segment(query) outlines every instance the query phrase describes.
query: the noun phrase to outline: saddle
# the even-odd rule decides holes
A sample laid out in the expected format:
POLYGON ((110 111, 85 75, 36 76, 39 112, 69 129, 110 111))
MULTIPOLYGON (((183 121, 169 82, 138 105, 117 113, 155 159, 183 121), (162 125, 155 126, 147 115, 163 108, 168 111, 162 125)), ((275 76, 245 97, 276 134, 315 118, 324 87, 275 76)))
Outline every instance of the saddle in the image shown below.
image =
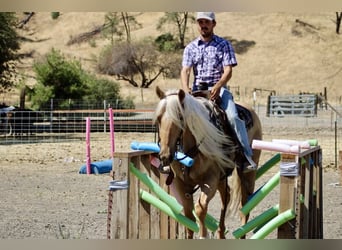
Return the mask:
MULTIPOLYGON (((211 101, 212 107, 210 106, 206 107, 211 111, 210 116, 211 122, 219 129, 222 131, 229 133, 232 129, 229 124, 228 119, 226 112, 222 109, 220 105, 221 104, 221 100, 219 97, 216 101, 211 101)), ((246 108, 239 104, 235 103, 235 104, 239 118, 245 122, 246 130, 250 129, 253 125, 253 120, 251 112, 246 108)), ((192 92, 193 97, 200 97, 205 98, 209 100, 210 91, 206 90, 199 90, 197 91, 192 92)))

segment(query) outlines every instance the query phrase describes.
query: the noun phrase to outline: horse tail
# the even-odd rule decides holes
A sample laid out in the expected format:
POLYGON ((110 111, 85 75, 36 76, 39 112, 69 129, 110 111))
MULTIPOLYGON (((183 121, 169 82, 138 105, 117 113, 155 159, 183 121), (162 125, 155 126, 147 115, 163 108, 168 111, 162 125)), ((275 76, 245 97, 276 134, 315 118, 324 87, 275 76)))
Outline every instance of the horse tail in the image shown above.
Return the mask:
POLYGON ((230 195, 228 206, 227 216, 231 216, 235 215, 239 208, 242 197, 242 193, 241 180, 238 170, 238 168, 234 168, 234 169, 231 175, 230 195))

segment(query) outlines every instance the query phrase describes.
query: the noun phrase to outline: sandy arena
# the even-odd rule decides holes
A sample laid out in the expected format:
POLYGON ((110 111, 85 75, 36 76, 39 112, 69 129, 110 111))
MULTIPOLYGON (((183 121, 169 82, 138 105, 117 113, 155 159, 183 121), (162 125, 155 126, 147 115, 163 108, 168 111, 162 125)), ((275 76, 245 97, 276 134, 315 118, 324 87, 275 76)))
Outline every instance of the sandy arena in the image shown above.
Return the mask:
MULTIPOLYGON (((2 215, 0 219, 0 238, 5 239, 55 239, 59 238, 78 239, 106 239, 107 203, 107 191, 110 178, 109 174, 93 175, 78 174, 78 170, 85 162, 85 140, 37 144, 0 145, 0 186, 1 200, 0 211, 2 215)), ((342 222, 336 219, 341 212, 342 203, 339 183, 340 173, 329 162, 324 162, 324 155, 327 154, 331 145, 321 145, 323 151, 324 179, 323 184, 324 206, 323 216, 324 220, 324 239, 337 239, 342 238, 342 222)), ((91 151, 92 161, 99 161, 110 158, 110 142, 108 133, 92 134, 91 151)), ((154 142, 154 133, 116 133, 115 138, 116 151, 125 151, 130 150, 130 142, 134 141, 149 142, 154 142)), ((271 134, 264 130, 264 140, 270 140, 276 136, 280 139, 285 138, 304 139, 311 138, 314 131, 308 131, 309 135, 298 131, 287 132, 273 129, 271 134)), ((267 208, 273 206, 278 199, 277 188, 270 193, 268 198, 262 201, 252 212, 252 218, 267 208)), ((227 238, 234 238, 231 234, 239 225, 237 218, 226 220, 226 224, 231 233, 227 233, 227 238)), ((257 187, 264 183, 279 169, 277 165, 257 181, 257 187)), ((218 201, 216 197, 210 204, 210 213, 218 218, 219 212, 218 201)), ((333 135, 329 133, 316 133, 319 142, 333 135)), ((262 153, 261 164, 270 158, 273 153, 266 151, 262 153)), ((276 238, 276 232, 271 234, 266 238, 276 238)))

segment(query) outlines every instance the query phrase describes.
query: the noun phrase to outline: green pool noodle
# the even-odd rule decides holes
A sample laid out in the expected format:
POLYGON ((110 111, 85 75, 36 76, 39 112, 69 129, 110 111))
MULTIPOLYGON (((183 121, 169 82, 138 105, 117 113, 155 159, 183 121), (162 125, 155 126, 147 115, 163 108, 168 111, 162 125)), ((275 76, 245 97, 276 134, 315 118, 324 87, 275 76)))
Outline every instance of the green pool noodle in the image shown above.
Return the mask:
POLYGON ((170 195, 154 181, 147 174, 143 173, 136 168, 135 167, 133 163, 130 163, 129 167, 131 172, 141 181, 152 191, 157 195, 159 199, 160 199, 168 205, 174 212, 178 214, 179 213, 183 210, 183 206, 178 203, 175 197, 174 197, 170 195))
POLYGON ((278 215, 279 207, 279 205, 276 205, 271 208, 267 210, 250 221, 233 232, 233 236, 238 239, 239 238, 240 238, 252 230, 256 227, 267 222, 273 218, 278 215))
POLYGON ((219 225, 219 222, 212 216, 208 213, 207 214, 205 218, 205 222, 204 220, 206 226, 210 231, 214 232, 218 229, 219 225))
POLYGON ((280 214, 271 220, 261 228, 258 232, 253 235, 250 239, 263 239, 269 234, 276 228, 277 228, 286 222, 294 218, 295 218, 296 215, 292 209, 290 209, 280 214))
POLYGON ((245 215, 247 215, 263 198, 271 191, 272 191, 275 186, 278 185, 280 177, 280 172, 279 172, 273 176, 267 183, 259 189, 245 205, 241 208, 241 212, 245 215))
POLYGON ((177 213, 173 210, 165 203, 157 198, 146 191, 142 190, 140 190, 139 194, 140 198, 147 202, 151 204, 177 221, 191 230, 195 232, 199 232, 199 228, 197 224, 196 223, 185 216, 179 213, 177 213))
POLYGON ((318 140, 316 139, 309 139, 308 142, 310 146, 317 146, 318 144, 318 140))
POLYGON ((260 167, 258 169, 256 175, 256 180, 260 177, 266 172, 273 166, 279 162, 280 162, 281 158, 281 154, 279 153, 277 153, 260 167))
MULTIPOLYGON (((204 221, 206 228, 207 228, 211 231, 214 232, 218 229, 219 223, 214 217, 207 213, 207 214, 204 221)), ((193 214, 196 218, 198 221, 198 218, 194 210, 193 209, 193 214)))

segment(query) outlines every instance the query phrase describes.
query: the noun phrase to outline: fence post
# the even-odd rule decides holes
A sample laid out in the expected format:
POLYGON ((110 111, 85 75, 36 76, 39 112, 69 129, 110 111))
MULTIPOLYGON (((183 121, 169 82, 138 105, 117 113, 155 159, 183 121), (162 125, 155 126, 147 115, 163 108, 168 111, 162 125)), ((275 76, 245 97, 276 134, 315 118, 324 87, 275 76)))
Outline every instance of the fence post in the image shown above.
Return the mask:
MULTIPOLYGON (((279 209, 279 214, 283 213, 289 209, 294 209, 295 213, 299 212, 293 208, 297 207, 295 203, 298 199, 298 191, 296 187, 296 182, 297 176, 288 176, 281 174, 280 178, 279 209)), ((294 233, 294 228, 296 227, 295 223, 296 223, 294 218, 288 222, 282 225, 278 229, 278 239, 295 239, 296 237, 294 233)), ((296 156, 289 154, 281 154, 281 162, 284 163, 297 162, 296 156)))
POLYGON ((340 180, 339 183, 341 187, 342 185, 342 150, 340 150, 339 153, 339 166, 340 176, 340 180))
POLYGON ((290 164, 298 168, 297 174, 291 174, 286 176, 287 173, 281 174, 280 183, 280 190, 279 213, 281 213, 289 209, 293 209, 296 214, 296 218, 284 224, 278 228, 278 239, 323 239, 323 211, 322 158, 322 151, 319 146, 317 146, 296 155, 286 154, 282 154, 282 163, 290 164))

